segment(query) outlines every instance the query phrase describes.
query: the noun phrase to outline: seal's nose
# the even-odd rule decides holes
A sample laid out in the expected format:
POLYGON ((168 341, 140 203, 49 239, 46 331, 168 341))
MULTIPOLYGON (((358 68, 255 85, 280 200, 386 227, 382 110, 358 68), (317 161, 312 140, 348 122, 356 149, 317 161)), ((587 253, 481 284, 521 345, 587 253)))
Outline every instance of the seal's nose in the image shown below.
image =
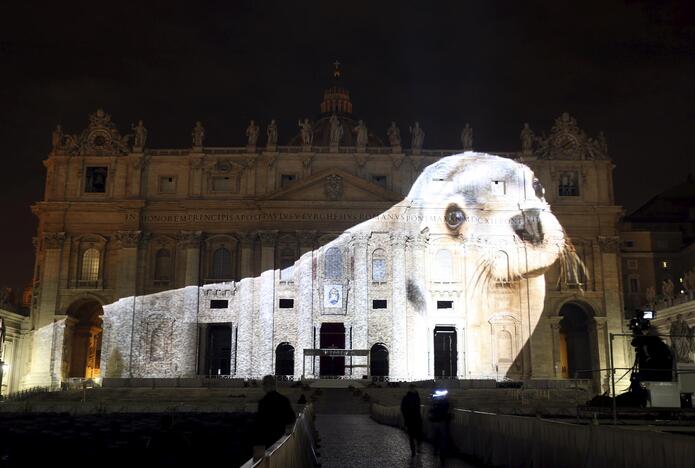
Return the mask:
POLYGON ((528 209, 522 210, 521 214, 513 216, 511 219, 512 226, 515 232, 521 240, 536 245, 543 241, 544 237, 542 226, 540 219, 540 210, 536 209, 528 209))

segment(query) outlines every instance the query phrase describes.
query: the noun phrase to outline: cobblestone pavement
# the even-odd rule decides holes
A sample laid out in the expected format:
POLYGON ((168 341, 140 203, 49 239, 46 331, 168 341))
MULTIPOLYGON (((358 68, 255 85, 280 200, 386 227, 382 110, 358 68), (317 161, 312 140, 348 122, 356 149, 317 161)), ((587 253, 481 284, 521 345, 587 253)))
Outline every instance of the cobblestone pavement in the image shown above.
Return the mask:
MULTIPOLYGON (((434 455, 430 444, 423 443, 422 452, 415 457, 411 457, 407 434, 396 428, 376 423, 368 415, 332 414, 319 414, 315 420, 321 441, 320 453, 322 468, 368 468, 372 467, 383 468, 400 467, 427 468, 441 466, 438 459, 434 455)), ((480 466, 466 463, 457 459, 449 459, 443 466, 450 467, 471 467, 480 466)))

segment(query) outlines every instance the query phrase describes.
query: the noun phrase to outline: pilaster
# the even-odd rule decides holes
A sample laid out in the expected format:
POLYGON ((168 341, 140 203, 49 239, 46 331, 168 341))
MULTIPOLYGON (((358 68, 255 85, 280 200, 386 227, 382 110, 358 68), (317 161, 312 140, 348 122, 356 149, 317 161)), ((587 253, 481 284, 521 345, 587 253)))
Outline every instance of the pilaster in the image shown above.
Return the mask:
MULTIPOLYGON (((370 307, 368 301, 369 282, 368 273, 368 246, 370 235, 368 232, 358 232, 353 234, 350 243, 353 253, 354 265, 353 288, 352 287, 354 310, 353 309, 352 345, 353 349, 369 349, 370 345, 368 341, 368 324, 370 307)), ((366 357, 353 357, 352 365, 364 366, 368 365, 366 357)), ((369 374, 367 367, 357 367, 357 371, 352 373, 358 376, 369 374)))
POLYGON ((407 342, 406 296, 405 253, 405 246, 408 235, 404 232, 393 232, 391 235, 392 258, 392 349, 390 367, 389 373, 392 380, 407 380, 407 342))
POLYGON ((184 249, 185 267, 185 281, 184 286, 199 285, 200 255, 200 244, 202 236, 202 231, 181 231, 179 234, 179 247, 184 249))
POLYGON ((141 231, 117 231, 112 238, 117 244, 120 249, 118 255, 118 271, 116 289, 116 295, 118 298, 136 295, 137 259, 137 255, 139 243, 142 235, 141 231))

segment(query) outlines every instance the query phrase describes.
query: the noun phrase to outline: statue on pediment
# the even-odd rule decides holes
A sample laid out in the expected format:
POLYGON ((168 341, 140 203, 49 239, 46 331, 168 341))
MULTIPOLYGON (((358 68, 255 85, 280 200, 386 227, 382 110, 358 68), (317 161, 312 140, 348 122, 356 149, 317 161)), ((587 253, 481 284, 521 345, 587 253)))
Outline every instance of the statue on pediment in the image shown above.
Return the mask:
POLYGON ((646 302, 648 306, 654 306, 656 298, 656 290, 654 286, 648 286, 645 291, 645 296, 646 302))
POLYGON ((520 134, 521 144, 523 154, 524 153, 529 154, 533 152, 533 146, 535 139, 535 135, 528 123, 524 123, 524 126, 520 134))
POLYGON ((339 120, 336 114, 334 114, 329 118, 330 130, 330 146, 338 146, 344 134, 344 130, 342 125, 339 120))
POLYGON ((273 118, 268 126, 266 131, 267 139, 267 147, 274 147, 277 145, 278 137, 278 128, 275 120, 273 118))
POLYGON ((191 133, 193 147, 202 147, 204 142, 205 134, 205 130, 201 122, 197 121, 191 133))
POLYGON ((359 120, 357 126, 353 130, 356 134, 356 146, 360 148, 366 147, 368 142, 368 130, 366 126, 363 121, 364 120, 359 120))
POLYGON ((411 135, 411 148, 415 150, 420 150, 423 146, 425 134, 424 130, 421 128, 419 122, 416 121, 413 127, 408 127, 411 135))
POLYGON ((303 145, 303 146, 307 147, 312 145, 313 141, 313 129, 311 124, 308 118, 306 118, 302 121, 298 121, 298 125, 300 128, 300 133, 303 145))
POLYGON ((401 143, 401 138, 400 131, 395 122, 391 122, 391 126, 387 130, 387 136, 391 147, 400 147, 401 143))
POLYGON ((662 281, 661 290, 663 296, 665 300, 669 306, 673 304, 674 294, 674 284, 670 278, 662 281))
POLYGON ((255 124, 254 120, 250 120, 250 122, 247 128, 245 133, 247 137, 247 145, 250 147, 255 147, 259 136, 260 130, 259 125, 255 124))
POLYGON ((63 141, 63 132, 60 124, 58 124, 52 133, 52 147, 54 152, 58 150, 62 147, 63 141))
POLYGON ((134 132, 134 142, 133 144, 135 148, 141 149, 145 147, 148 132, 144 125, 142 120, 139 120, 137 126, 130 126, 134 132))
POLYGON ((467 122, 462 130, 460 136, 464 152, 465 151, 469 151, 473 149, 473 130, 467 122))

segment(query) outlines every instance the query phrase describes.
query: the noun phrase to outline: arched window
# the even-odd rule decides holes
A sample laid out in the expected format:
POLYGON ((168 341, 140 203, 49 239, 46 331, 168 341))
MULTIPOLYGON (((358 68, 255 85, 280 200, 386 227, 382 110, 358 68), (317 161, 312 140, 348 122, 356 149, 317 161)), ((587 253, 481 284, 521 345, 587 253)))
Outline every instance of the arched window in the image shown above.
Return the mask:
POLYGON ((165 354, 166 344, 166 337, 165 326, 164 322, 159 324, 156 324, 152 330, 150 337, 150 361, 159 361, 163 359, 165 354))
POLYGON ((496 251, 493 262, 493 272, 494 280, 498 283, 506 284, 510 282, 509 262, 509 258, 507 253, 503 251, 496 251))
POLYGON ((343 264, 342 255, 339 249, 334 247, 328 249, 325 253, 325 278, 332 279, 341 279, 343 271, 343 264))
POLYGON ((171 254, 169 250, 165 248, 160 248, 156 253, 155 260, 154 277, 155 281, 160 282, 168 282, 171 278, 171 254))
POLYGON ((500 330, 497 335, 497 346, 498 362, 511 362, 513 359, 513 347, 512 336, 510 332, 505 330, 500 330))
POLYGON ((445 249, 440 249, 435 256, 435 262, 432 269, 434 273, 433 276, 435 282, 451 282, 453 277, 453 259, 450 251, 445 249))
POLYGON ((289 282, 293 281, 293 273, 295 261, 296 254, 294 249, 290 248, 283 248, 280 252, 280 257, 279 261, 280 269, 280 280, 289 282))
POLYGON ((276 349, 275 375, 282 376, 290 376, 294 375, 294 347, 285 342, 279 344, 276 349))
POLYGON ((378 377, 387 377, 389 373, 389 355, 387 348, 382 344, 376 343, 370 350, 370 375, 378 377))
POLYGON ((100 256, 99 250, 95 248, 90 248, 85 250, 82 256, 80 280, 87 282, 97 282, 99 278, 100 256))
POLYGON ((232 279, 232 260, 230 251, 224 247, 219 247, 214 251, 212 259, 212 279, 232 279))
POLYGON ((383 249, 375 249, 372 254, 372 281, 377 282, 386 282, 388 277, 387 272, 387 263, 386 254, 383 249))

